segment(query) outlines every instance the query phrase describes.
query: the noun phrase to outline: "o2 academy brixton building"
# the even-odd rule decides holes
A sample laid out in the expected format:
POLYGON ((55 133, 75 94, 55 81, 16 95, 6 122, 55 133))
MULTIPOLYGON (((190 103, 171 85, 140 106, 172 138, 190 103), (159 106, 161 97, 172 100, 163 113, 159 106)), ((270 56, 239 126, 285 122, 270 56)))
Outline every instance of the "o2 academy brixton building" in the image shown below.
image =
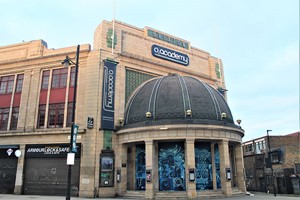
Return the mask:
POLYGON ((236 125, 226 99, 226 91, 222 62, 205 51, 191 46, 190 42, 172 35, 147 27, 142 29, 117 21, 104 21, 95 29, 93 49, 87 44, 51 50, 43 40, 24 42, 0 47, 0 193, 51 195, 65 196, 69 190, 72 196, 87 197, 108 197, 121 196, 150 199, 175 198, 190 199, 245 194, 242 148, 241 142, 244 132, 239 125, 240 119, 236 125), (63 67, 62 63, 66 58, 70 63, 69 67, 63 67), (67 158, 68 152, 74 152, 67 158))

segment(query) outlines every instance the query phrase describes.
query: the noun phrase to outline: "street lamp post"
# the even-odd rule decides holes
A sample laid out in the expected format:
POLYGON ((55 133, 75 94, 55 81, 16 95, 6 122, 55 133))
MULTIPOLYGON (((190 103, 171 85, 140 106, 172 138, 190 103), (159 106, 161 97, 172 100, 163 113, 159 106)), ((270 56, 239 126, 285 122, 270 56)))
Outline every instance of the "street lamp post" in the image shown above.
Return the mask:
POLYGON ((270 141, 269 132, 273 130, 267 130, 267 134, 268 146, 268 156, 271 166, 272 178, 272 182, 273 186, 274 196, 276 196, 275 183, 275 175, 273 169, 272 162, 270 154, 270 141))
MULTIPOLYGON (((75 146, 74 148, 74 134, 75 118, 76 100, 77 88, 78 70, 78 63, 79 57, 80 45, 77 46, 76 57, 76 62, 74 63, 71 59, 70 57, 66 56, 65 60, 62 63, 64 67, 69 67, 71 63, 75 65, 75 69, 74 88, 73 101, 72 114, 71 125, 70 142, 69 153, 73 153, 76 152, 76 142, 75 141, 75 146), (74 150, 75 147, 75 150, 75 151, 72 150, 74 150)), ((66 200, 70 200, 71 181, 72 170, 72 166, 70 163, 68 166, 68 172, 67 189, 66 200)))

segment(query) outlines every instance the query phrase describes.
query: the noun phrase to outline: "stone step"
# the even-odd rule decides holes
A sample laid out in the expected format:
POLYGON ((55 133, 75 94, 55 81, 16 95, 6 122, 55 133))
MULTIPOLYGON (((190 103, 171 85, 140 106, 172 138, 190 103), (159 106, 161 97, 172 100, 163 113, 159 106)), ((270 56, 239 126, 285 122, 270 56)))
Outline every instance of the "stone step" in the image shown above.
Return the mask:
POLYGON ((197 195, 198 199, 208 199, 221 198, 225 197, 225 196, 221 190, 201 190, 203 191, 198 191, 197 195))
POLYGON ((145 195, 145 191, 127 191, 126 193, 122 195, 122 197, 127 198, 142 199, 143 199, 145 195))
POLYGON ((156 200, 167 200, 165 199, 172 200, 184 200, 188 199, 188 196, 186 191, 174 191, 162 192, 158 191, 160 192, 156 192, 155 197, 156 200))
POLYGON ((241 196, 246 195, 246 193, 239 190, 240 189, 234 188, 232 190, 232 196, 241 196))

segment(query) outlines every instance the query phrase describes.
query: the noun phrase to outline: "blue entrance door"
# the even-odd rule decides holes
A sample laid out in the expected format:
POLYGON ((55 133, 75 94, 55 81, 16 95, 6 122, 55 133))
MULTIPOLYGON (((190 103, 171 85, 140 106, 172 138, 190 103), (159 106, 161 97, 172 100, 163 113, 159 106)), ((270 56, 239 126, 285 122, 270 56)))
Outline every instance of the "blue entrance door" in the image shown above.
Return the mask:
POLYGON ((141 145, 136 145, 136 180, 136 190, 145 190, 145 179, 146 175, 145 158, 145 145, 143 144, 139 144, 141 145))
POLYGON ((185 178, 185 162, 184 145, 181 141, 176 143, 159 143, 159 170, 158 168, 159 174, 159 190, 162 191, 185 191, 186 189, 185 178))
POLYGON ((213 189, 212 167, 212 163, 211 148, 210 143, 204 142, 198 142, 196 143, 195 144, 195 152, 196 182, 196 189, 199 190, 204 190, 213 189))

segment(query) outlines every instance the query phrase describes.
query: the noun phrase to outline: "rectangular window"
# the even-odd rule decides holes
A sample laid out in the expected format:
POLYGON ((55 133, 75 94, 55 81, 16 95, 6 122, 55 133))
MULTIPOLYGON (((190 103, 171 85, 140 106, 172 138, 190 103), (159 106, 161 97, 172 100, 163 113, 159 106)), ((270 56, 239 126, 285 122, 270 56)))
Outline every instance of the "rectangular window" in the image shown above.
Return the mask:
POLYGON ((0 130, 7 130, 8 122, 9 112, 9 108, 0 108, 0 130))
POLYGON ((19 107, 14 107, 12 111, 11 122, 10 126, 10 130, 16 130, 17 128, 18 121, 19 111, 19 107))
POLYGON ((64 113, 64 103, 61 103, 57 104, 50 104, 49 107, 48 127, 52 128, 63 127, 64 113))
POLYGON ((73 103, 71 102, 68 103, 67 116, 67 124, 66 125, 67 127, 71 127, 72 123, 72 116, 73 112, 72 114, 73 108, 73 103))
POLYGON ((14 75, 11 76, 1 77, 0 82, 0 94, 11 94, 13 90, 14 79, 14 75))
POLYGON ((281 161, 281 151, 274 151, 276 152, 272 152, 270 153, 271 161, 273 164, 280 163, 281 161))
POLYGON ((45 117, 46 109, 46 105, 39 105, 38 118, 37 123, 38 121, 37 128, 44 128, 45 124, 45 117))
POLYGON ((246 152, 251 153, 249 152, 253 152, 253 144, 249 144, 247 145, 246 146, 246 152))
POLYGON ((44 71, 42 77, 42 82, 41 89, 44 90, 48 90, 48 86, 49 82, 50 71, 48 70, 46 71, 44 71))
POLYGON ((68 72, 67 68, 60 68, 62 69, 57 69, 53 70, 52 81, 51 89, 52 88, 62 88, 66 87, 67 79, 67 74, 68 72))
POLYGON ((20 75, 18 75, 17 78, 16 90, 14 91, 17 93, 21 93, 22 91, 23 83, 24 75, 22 74, 20 75))

